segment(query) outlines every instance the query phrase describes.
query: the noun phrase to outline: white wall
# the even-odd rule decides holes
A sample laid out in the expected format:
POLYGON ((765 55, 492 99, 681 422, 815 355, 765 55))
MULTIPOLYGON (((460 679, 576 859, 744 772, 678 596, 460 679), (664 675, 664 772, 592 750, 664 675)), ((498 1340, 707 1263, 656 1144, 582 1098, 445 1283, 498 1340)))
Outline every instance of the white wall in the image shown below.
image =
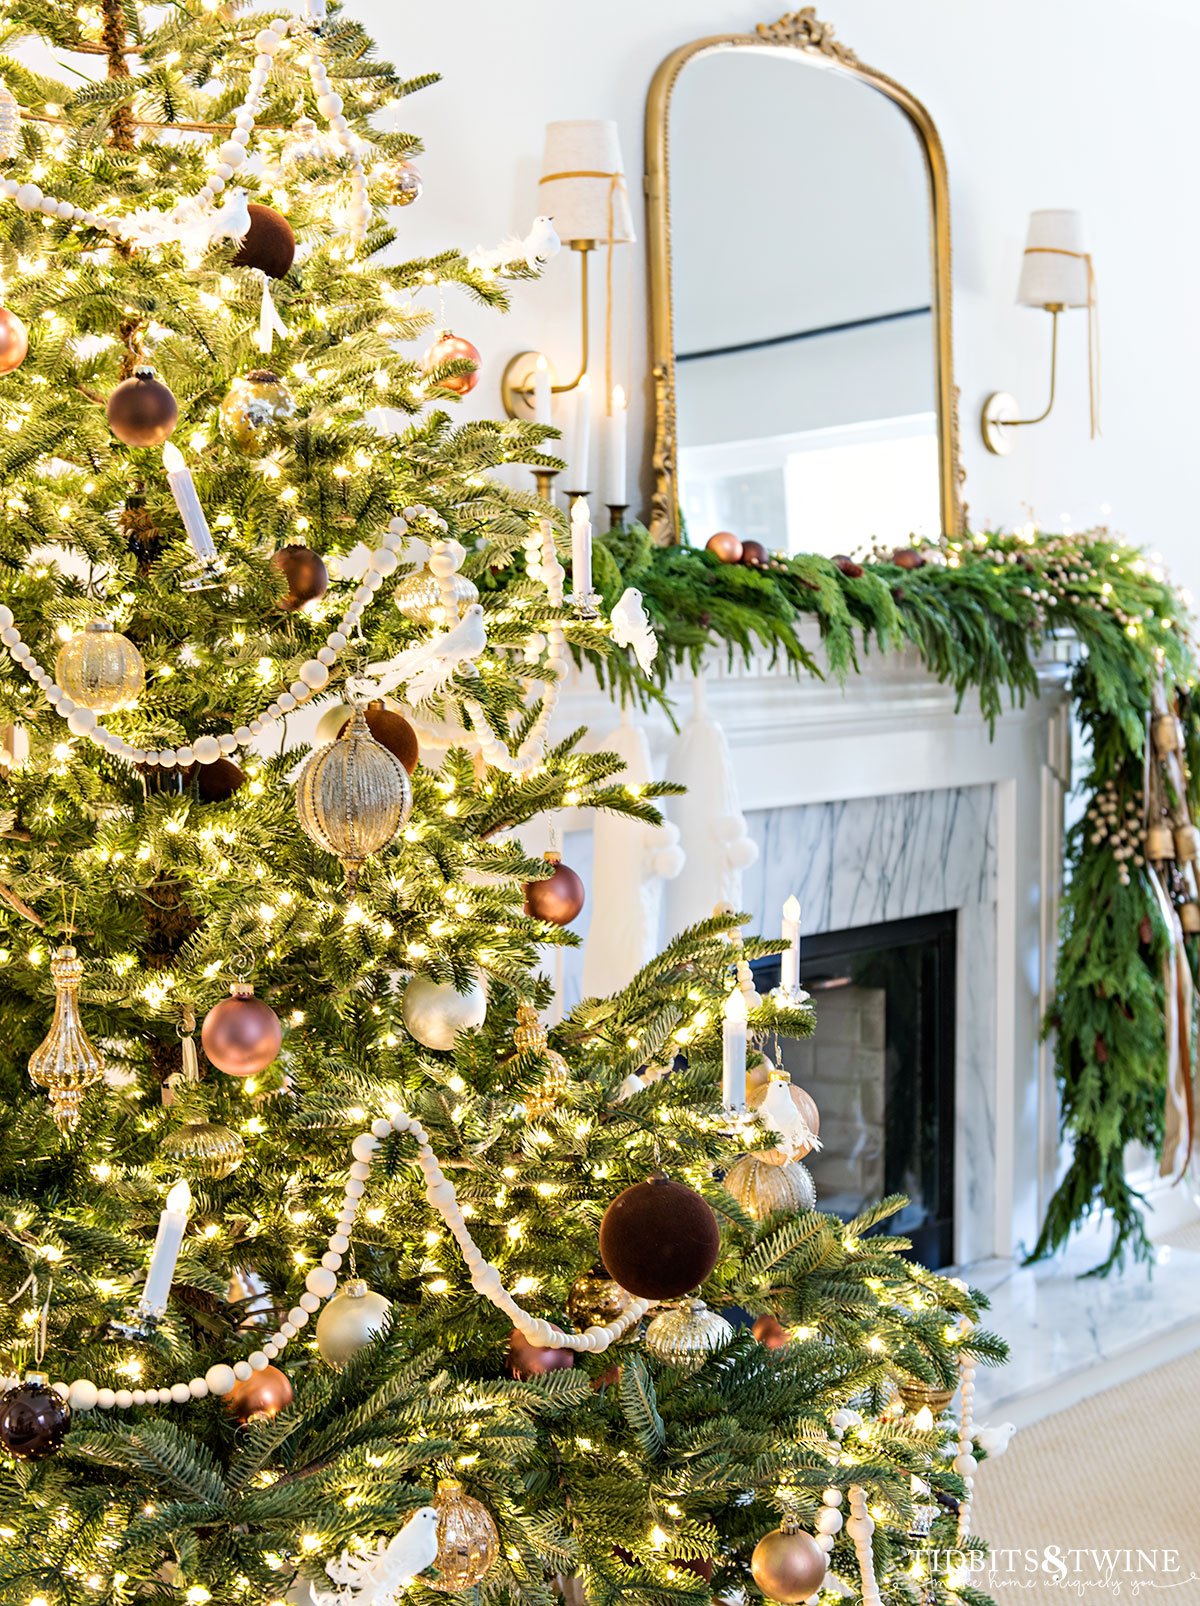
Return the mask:
MULTIPOLYGON (((1030 508, 1049 525, 1067 511, 1078 526, 1111 504, 1113 522, 1166 558, 1180 580, 1200 590, 1200 550, 1191 529, 1200 475, 1193 392, 1200 351, 1195 302, 1200 256, 1200 214, 1188 174, 1200 141, 1200 103, 1193 82, 1200 51, 1200 17, 1190 0, 1142 0, 1133 28, 1129 6, 1108 0, 1018 0, 968 5, 959 0, 823 0, 822 13, 861 57, 910 86, 930 106, 947 148, 953 199, 956 352, 971 522, 1020 521, 1030 508), (1065 332, 1062 398, 1056 416, 1022 440, 1009 459, 990 458, 979 439, 976 417, 985 393, 999 387, 1042 405, 1049 320, 1012 304, 1029 209, 1065 205, 1083 209, 1098 269, 1103 328, 1104 436, 1087 440, 1083 314, 1071 315, 1065 332)), ((446 82, 409 102, 407 121, 427 141, 425 198, 402 217, 415 247, 495 241, 533 216, 543 124, 548 118, 594 116, 618 119, 636 196, 646 87, 658 62, 674 46, 700 34, 751 28, 765 13, 734 0, 608 0, 604 6, 559 0, 351 0, 404 72, 440 69, 446 82)), ((489 368, 473 402, 494 413, 502 361, 522 346, 543 342, 567 364, 575 357, 575 261, 559 259, 542 286, 521 287, 507 323, 466 309, 454 319, 483 349, 489 368)), ((617 360, 631 353, 644 377, 643 250, 642 244, 623 252, 635 278, 617 360)), ((648 398, 644 378, 632 384, 638 414, 648 398)))

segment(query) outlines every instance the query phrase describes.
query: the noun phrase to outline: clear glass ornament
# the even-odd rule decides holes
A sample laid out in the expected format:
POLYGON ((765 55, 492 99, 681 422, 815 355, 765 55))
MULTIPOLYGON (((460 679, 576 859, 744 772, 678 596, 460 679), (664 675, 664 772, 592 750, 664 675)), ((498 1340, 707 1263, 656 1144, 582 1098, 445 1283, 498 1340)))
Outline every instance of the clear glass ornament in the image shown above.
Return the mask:
POLYGON ((141 654, 135 645, 106 621, 95 621, 64 643, 56 658, 55 679, 59 687, 78 704, 100 715, 131 707, 137 700, 145 686, 145 668, 141 654))
POLYGON ((458 1593, 475 1587, 490 1571, 499 1554, 499 1536, 493 1519, 481 1502, 466 1494, 462 1484, 453 1478, 440 1480, 433 1503, 439 1514, 437 1536, 438 1547, 436 1561, 437 1577, 425 1579, 432 1588, 449 1593, 458 1593))
POLYGON ((660 1312, 645 1329, 645 1348, 658 1359, 682 1370, 697 1370, 713 1351, 723 1347, 733 1337, 733 1327, 719 1313, 712 1311, 700 1298, 689 1298, 676 1307, 660 1312))
POLYGON ((478 601, 478 589, 471 580, 456 572, 452 577, 456 615, 452 620, 446 619, 439 579, 427 568, 422 568, 400 582, 394 594, 395 605, 403 615, 414 623, 425 627, 453 625, 461 619, 467 607, 478 601))

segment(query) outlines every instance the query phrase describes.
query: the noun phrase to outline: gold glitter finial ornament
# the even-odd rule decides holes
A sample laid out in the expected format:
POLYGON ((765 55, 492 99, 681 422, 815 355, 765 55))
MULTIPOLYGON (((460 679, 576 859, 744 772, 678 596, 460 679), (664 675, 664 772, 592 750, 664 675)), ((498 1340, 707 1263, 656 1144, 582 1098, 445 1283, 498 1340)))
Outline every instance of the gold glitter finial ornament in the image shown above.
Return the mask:
POLYGON ((160 1157, 184 1174, 206 1180, 222 1180, 232 1174, 242 1162, 245 1152, 244 1142, 240 1135, 224 1125, 206 1120, 190 1120, 166 1137, 160 1147, 160 1157))
POLYGON ((106 1063, 85 1032, 79 1013, 78 989, 83 976, 83 966, 73 946, 65 945, 55 951, 49 963, 56 991, 55 1012, 48 1035, 30 1058, 28 1069, 31 1081, 48 1091, 54 1121, 62 1133, 71 1132, 77 1126, 84 1093, 103 1080, 106 1063))
POLYGON ((499 1537, 494 1520, 481 1502, 466 1494, 462 1484, 454 1478, 445 1478, 439 1481, 433 1504, 438 1513, 436 1566, 438 1577, 426 1580, 430 1587, 446 1593, 461 1593, 478 1585, 496 1563, 499 1552, 499 1537))
POLYGON ((524 1103, 527 1114, 535 1118, 545 1115, 555 1108, 561 1095, 569 1085, 570 1069, 564 1057, 549 1046, 547 1030, 538 1018, 537 1011, 530 1005, 520 1004, 517 1010, 518 1023, 513 1034, 514 1044, 519 1054, 538 1054, 547 1061, 547 1072, 541 1084, 525 1097, 524 1103))
POLYGON ((296 785, 297 810, 302 828, 317 845, 340 859, 352 885, 367 858, 387 845, 408 820, 414 799, 408 773, 396 756, 371 736, 362 706, 358 706, 342 737, 315 750, 304 764, 296 785))

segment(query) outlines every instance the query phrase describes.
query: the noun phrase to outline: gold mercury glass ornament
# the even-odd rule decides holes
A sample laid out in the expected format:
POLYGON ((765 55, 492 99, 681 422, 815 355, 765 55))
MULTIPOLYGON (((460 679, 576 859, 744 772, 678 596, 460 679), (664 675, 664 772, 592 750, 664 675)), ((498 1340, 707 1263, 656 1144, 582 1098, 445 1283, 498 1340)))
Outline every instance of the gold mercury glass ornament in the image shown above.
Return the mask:
POLYGON ((816 1209, 816 1190, 812 1176, 805 1166, 796 1160, 775 1165, 756 1152, 742 1155, 729 1169, 724 1180, 724 1187, 756 1221, 780 1211, 796 1212, 816 1209))
POLYGON ((295 399, 276 373, 260 368, 234 380, 219 407, 219 426, 222 437, 245 455, 257 457, 266 453, 276 439, 278 427, 295 414, 295 399))
POLYGON ((550 1113, 570 1082, 570 1069, 564 1057, 549 1046, 547 1030, 539 1020, 536 1010, 531 1005, 521 1004, 517 1010, 518 1024, 512 1037, 519 1054, 539 1054, 547 1061, 548 1069, 543 1082, 525 1097, 524 1103, 527 1114, 534 1118, 550 1113))
POLYGON ((459 1593, 475 1587, 490 1571, 499 1554, 499 1537, 493 1518, 481 1502, 466 1494, 462 1484, 454 1478, 445 1478, 439 1481, 433 1504, 438 1513, 436 1565, 438 1576, 424 1581, 431 1587, 445 1593, 459 1593))
POLYGON ((909 1375, 897 1372, 892 1375, 899 1395, 907 1411, 915 1416, 922 1408, 928 1408, 936 1419, 947 1411, 956 1392, 956 1388, 946 1388, 927 1384, 909 1375))
POLYGON ((28 1067, 31 1080, 48 1091, 54 1121, 62 1133, 72 1131, 77 1126, 84 1092, 104 1079, 105 1061, 86 1034, 79 1015, 78 992, 84 969, 73 946, 67 945, 55 951, 49 964, 56 991, 55 1013, 47 1037, 31 1056, 28 1067))
POLYGON ((209 1180, 221 1180, 229 1176, 243 1161, 245 1150, 244 1142, 239 1134, 220 1124, 204 1120, 189 1121, 166 1137, 160 1146, 160 1156, 174 1163, 183 1174, 209 1180))
POLYGON ((571 1321, 579 1331, 586 1331, 589 1327, 607 1325, 625 1312, 634 1298, 610 1277, 601 1263, 597 1263, 590 1272, 583 1273, 575 1280, 568 1294, 567 1311, 571 1321))
POLYGON ((302 828, 317 845, 340 859, 352 885, 366 859, 387 845, 408 820, 413 804, 412 786, 404 764, 370 735, 363 708, 359 705, 341 738, 316 749, 304 764, 296 784, 297 811, 302 828))
POLYGON ((136 646, 106 621, 95 621, 64 643, 56 658, 55 679, 59 687, 78 704, 100 715, 131 707, 145 688, 145 669, 142 657, 136 646))
POLYGON ((423 627, 454 625, 461 619, 467 607, 479 600, 479 590, 470 579, 456 572, 452 577, 455 605, 455 619, 446 619, 439 579, 427 568, 422 568, 400 582, 394 593, 395 605, 404 617, 423 627))
POLYGON ((718 1313, 713 1311, 700 1298, 689 1298, 655 1316, 646 1328, 644 1343, 647 1350, 658 1359, 682 1370, 697 1370, 711 1353, 727 1344, 733 1335, 733 1326, 718 1313))

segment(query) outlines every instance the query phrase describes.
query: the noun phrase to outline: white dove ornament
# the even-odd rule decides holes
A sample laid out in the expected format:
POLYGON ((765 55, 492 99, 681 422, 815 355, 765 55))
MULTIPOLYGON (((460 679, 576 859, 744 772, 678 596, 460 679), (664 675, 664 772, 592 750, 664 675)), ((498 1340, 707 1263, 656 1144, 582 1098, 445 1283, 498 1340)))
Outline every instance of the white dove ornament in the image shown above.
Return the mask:
POLYGON ((756 1111, 764 1128, 779 1133, 779 1147, 794 1160, 798 1155, 820 1148, 820 1143, 791 1097, 790 1082, 785 1078, 772 1075, 764 1099, 756 1111))
POLYGON ((415 704, 434 696, 453 675, 460 664, 471 662, 481 654, 487 645, 486 628, 482 606, 476 602, 468 607, 459 623, 451 630, 403 651, 390 660, 369 664, 367 673, 374 685, 373 695, 388 694, 401 685, 407 686, 407 701, 415 704))
POLYGON ((392 1539, 378 1544, 372 1549, 352 1555, 346 1551, 325 1566, 327 1574, 339 1588, 332 1592, 311 1591, 313 1606, 393 1606, 415 1577, 433 1564, 437 1559, 439 1514, 433 1506, 418 1509, 392 1539))
POLYGON ((617 646, 632 647, 642 672, 649 674, 658 652, 658 640, 644 607, 642 594, 636 588, 628 587, 613 608, 610 618, 613 639, 617 646))

